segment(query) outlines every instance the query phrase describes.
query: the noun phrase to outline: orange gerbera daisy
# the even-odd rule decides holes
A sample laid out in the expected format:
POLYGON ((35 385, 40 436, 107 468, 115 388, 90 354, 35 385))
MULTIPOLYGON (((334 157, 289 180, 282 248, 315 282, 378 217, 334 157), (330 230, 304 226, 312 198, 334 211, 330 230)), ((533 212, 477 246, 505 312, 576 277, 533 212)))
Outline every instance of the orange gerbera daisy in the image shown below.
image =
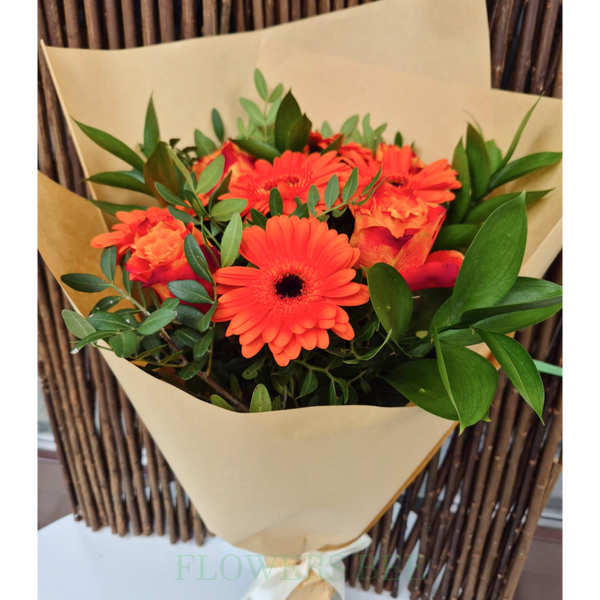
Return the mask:
POLYGON ((298 357, 302 349, 328 348, 330 330, 346 341, 354 338, 354 332, 347 313, 340 307, 361 305, 368 301, 369 295, 367 286, 353 282, 356 272, 351 268, 358 260, 359 250, 351 247, 345 234, 339 234, 325 223, 314 219, 300 219, 295 216, 279 216, 267 220, 266 231, 256 225, 243 230, 240 254, 256 267, 228 267, 219 269, 215 274, 217 284, 218 306, 212 320, 216 322, 230 321, 226 336, 239 335, 243 356, 249 358, 256 355, 267 343, 278 365, 284 366, 298 357))
POLYGON ((315 185, 321 197, 321 201, 317 206, 317 212, 321 212, 326 208, 322 198, 327 184, 333 175, 337 174, 341 188, 351 174, 351 170, 334 151, 323 155, 314 153, 307 156, 301 152, 285 151, 281 157, 276 158, 272 164, 265 160, 257 160, 253 170, 242 175, 230 184, 228 193, 221 198, 241 198, 249 200, 244 215, 253 208, 265 214, 269 211, 269 196, 272 189, 277 188, 282 196, 284 214, 291 214, 296 208, 295 198, 298 197, 302 202, 306 202, 310 186, 315 185))

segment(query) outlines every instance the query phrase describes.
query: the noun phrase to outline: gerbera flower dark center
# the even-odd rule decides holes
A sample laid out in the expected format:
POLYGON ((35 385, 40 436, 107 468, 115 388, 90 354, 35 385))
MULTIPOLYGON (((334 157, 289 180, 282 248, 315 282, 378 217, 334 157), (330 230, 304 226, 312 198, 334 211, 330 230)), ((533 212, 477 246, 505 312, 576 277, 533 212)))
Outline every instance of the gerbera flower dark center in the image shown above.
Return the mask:
POLYGON ((261 186, 263 190, 268 193, 278 185, 278 183, 283 182, 287 183, 289 185, 297 185, 301 180, 301 176, 294 174, 286 174, 263 182, 261 186))
POLYGON ((390 175, 392 176, 388 176, 388 180, 391 184, 395 186, 402 187, 406 185, 407 181, 405 177, 390 175))
POLYGON ((275 284, 275 290, 277 295, 281 298, 298 298, 302 293, 304 289, 304 281, 298 275, 292 274, 285 274, 275 284))

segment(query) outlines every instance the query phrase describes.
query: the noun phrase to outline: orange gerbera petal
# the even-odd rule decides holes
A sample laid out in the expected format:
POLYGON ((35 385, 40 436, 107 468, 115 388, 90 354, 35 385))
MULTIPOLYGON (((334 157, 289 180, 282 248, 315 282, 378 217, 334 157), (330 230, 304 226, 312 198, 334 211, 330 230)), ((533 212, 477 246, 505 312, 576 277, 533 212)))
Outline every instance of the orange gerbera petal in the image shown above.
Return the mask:
POLYGON ((282 195, 284 214, 291 214, 296 208, 295 198, 299 198, 301 202, 307 202, 309 188, 313 185, 318 189, 321 199, 315 210, 320 213, 326 208, 323 199, 324 191, 329 180, 333 175, 337 175, 341 187, 345 184, 352 171, 335 152, 329 152, 322 156, 319 152, 308 155, 300 152, 286 151, 271 164, 265 160, 257 160, 253 169, 247 169, 237 178, 230 183, 229 192, 221 199, 236 198, 248 199, 248 204, 243 214, 247 214, 253 208, 264 214, 269 213, 269 194, 276 187, 282 195))
POLYGON ((295 216, 281 216, 268 219, 265 231, 257 225, 244 229, 239 253, 257 267, 228 267, 220 269, 215 274, 219 299, 213 322, 231 321, 225 335, 238 335, 244 357, 253 356, 267 343, 276 361, 282 367, 297 358, 302 349, 327 348, 329 344, 328 330, 332 330, 348 341, 354 338, 354 333, 347 314, 340 306, 353 306, 366 303, 369 297, 367 286, 352 281, 356 273, 350 266, 356 262, 358 251, 351 247, 346 236, 328 228, 327 224, 314 219, 300 219, 295 216), (332 271, 326 258, 332 252, 339 269, 332 271))

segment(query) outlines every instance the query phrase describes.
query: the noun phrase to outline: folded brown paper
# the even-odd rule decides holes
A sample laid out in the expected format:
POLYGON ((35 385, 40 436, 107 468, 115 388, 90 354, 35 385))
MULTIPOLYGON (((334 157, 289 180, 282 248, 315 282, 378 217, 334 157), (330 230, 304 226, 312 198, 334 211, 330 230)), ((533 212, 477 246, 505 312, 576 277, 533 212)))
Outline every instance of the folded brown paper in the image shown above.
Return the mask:
MULTIPOLYGON (((464 130, 467 110, 480 121, 487 138, 494 137, 504 151, 523 116, 533 103, 532 97, 489 90, 489 42, 484 1, 472 0, 451 3, 434 0, 387 0, 377 3, 258 32, 193 40, 123 51, 45 49, 63 110, 78 120, 111 133, 132 146, 141 140, 145 107, 152 92, 164 136, 190 142, 194 126, 210 133, 210 109, 218 106, 229 134, 235 135, 234 120, 243 113, 237 102, 239 95, 253 97, 252 72, 258 65, 272 87, 281 80, 293 93, 316 125, 327 119, 335 130, 349 114, 371 112, 373 123, 388 122, 388 139, 399 129, 407 141, 416 140, 418 152, 428 161, 450 156, 464 130)), ((210 530, 234 545, 266 555, 297 554, 326 546, 340 546, 358 537, 390 505, 447 437, 454 425, 415 407, 328 406, 259 414, 237 414, 206 404, 106 351, 106 359, 210 530)), ((39 249, 56 278, 67 272, 99 273, 99 251, 88 246, 91 238, 107 229, 102 213, 89 203, 41 176, 39 180, 39 249)), ((529 212, 529 239, 522 274, 540 277, 561 248, 561 168, 554 168, 530 177, 527 189, 556 189, 529 212)), ((543 98, 524 134, 516 155, 561 148, 561 101, 543 98)), ((85 174, 123 168, 123 164, 94 145, 69 121, 85 174)), ((102 201, 149 204, 150 198, 100 186, 93 190, 102 201)), ((76 307, 86 316, 99 297, 66 290, 76 307)))

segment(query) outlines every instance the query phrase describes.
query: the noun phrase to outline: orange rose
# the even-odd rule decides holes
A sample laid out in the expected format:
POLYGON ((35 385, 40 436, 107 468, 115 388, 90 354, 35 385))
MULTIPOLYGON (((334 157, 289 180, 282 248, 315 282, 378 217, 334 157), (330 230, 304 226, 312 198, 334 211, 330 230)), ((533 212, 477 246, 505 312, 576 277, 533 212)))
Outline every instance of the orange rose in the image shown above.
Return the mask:
MULTIPOLYGON (((216 271, 219 266, 212 254, 204 244, 200 232, 190 223, 186 225, 171 215, 167 209, 153 207, 143 211, 120 212, 115 215, 122 222, 114 225, 112 232, 99 235, 91 241, 92 247, 103 248, 116 245, 119 259, 129 250, 131 254, 126 267, 132 281, 140 281, 143 287, 151 287, 162 300, 173 297, 167 286, 170 281, 193 279, 201 283, 212 296, 213 290, 212 285, 195 274, 185 257, 184 240, 191 233, 196 238, 212 272, 216 271)), ((201 310, 209 308, 204 305, 198 305, 201 310)))
POLYGON ((232 179, 235 179, 247 170, 252 169, 254 161, 251 157, 244 153, 235 145, 231 141, 227 141, 221 148, 208 155, 201 158, 193 164, 192 169, 198 178, 206 167, 218 156, 223 155, 225 159, 225 164, 223 174, 220 180, 208 193, 198 195, 204 206, 208 205, 210 195, 219 184, 227 175, 231 170, 232 174, 232 179))
POLYGON ((351 245, 360 249, 359 266, 369 267, 378 262, 384 262, 393 266, 404 276, 412 291, 432 287, 450 287, 454 285, 463 256, 457 252, 450 255, 452 267, 447 267, 445 262, 438 261, 449 257, 445 254, 435 253, 430 255, 431 249, 445 218, 446 210, 440 205, 427 203, 417 197, 405 195, 391 184, 384 183, 367 203, 354 209, 355 221, 355 229, 350 241, 351 245))
POLYGON ((359 170, 360 185, 367 185, 380 169, 384 182, 369 201, 363 205, 352 208, 355 218, 355 229, 350 243, 361 250, 359 265, 369 267, 378 262, 384 262, 393 266, 403 275, 412 290, 434 287, 450 287, 454 285, 462 259, 462 254, 454 251, 429 254, 445 218, 446 211, 442 203, 453 200, 455 195, 448 190, 460 188, 456 172, 451 169, 446 160, 440 160, 426 166, 409 146, 399 147, 380 144, 374 160, 367 160, 355 153, 351 153, 350 160, 359 170))

